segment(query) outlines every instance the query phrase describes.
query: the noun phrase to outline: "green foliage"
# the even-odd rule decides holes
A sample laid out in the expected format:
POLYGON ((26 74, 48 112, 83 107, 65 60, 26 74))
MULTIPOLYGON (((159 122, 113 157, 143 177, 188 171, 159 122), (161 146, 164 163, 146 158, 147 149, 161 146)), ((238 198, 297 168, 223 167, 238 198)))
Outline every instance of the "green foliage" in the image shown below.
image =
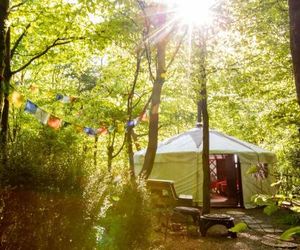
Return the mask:
POLYGON ((271 205, 267 205, 264 209, 265 210, 263 210, 265 214, 269 215, 269 216, 276 212, 279 208, 276 204, 269 204, 271 205))
POLYGON ((272 197, 273 196, 261 194, 256 194, 258 195, 254 195, 251 199, 254 203, 260 206, 263 206, 270 205, 274 204, 274 201, 272 197))
POLYGON ((229 229, 229 231, 237 233, 245 231, 249 228, 248 227, 246 223, 241 222, 241 223, 236 224, 235 226, 229 229))
POLYGON ((281 240, 289 240, 291 237, 292 236, 295 234, 299 234, 300 232, 300 228, 299 226, 297 227, 293 227, 285 231, 280 237, 281 240))
POLYGON ((143 185, 130 182, 125 168, 118 173, 123 177, 114 177, 106 172, 104 167, 94 165, 90 153, 85 151, 79 142, 81 137, 76 136, 72 128, 58 132, 45 128, 34 134, 29 131, 19 136, 16 142, 11 145, 9 151, 9 164, 5 166, 1 165, 1 187, 0 198, 1 202, 0 213, 2 220, 0 227, 2 234, 1 242, 5 242, 3 246, 15 249, 22 248, 61 249, 144 249, 147 245, 151 227, 151 222, 146 193, 143 185))
MULTIPOLYGON (((135 1, 109 1, 97 0, 59 1, 29 0, 13 9, 9 15, 13 46, 29 24, 26 34, 19 43, 12 58, 12 70, 16 70, 58 40, 67 44, 54 47, 19 73, 14 75, 12 84, 17 84, 17 90, 46 110, 74 124, 95 127, 112 125, 116 132, 115 136, 99 137, 99 143, 93 143, 93 139, 77 134, 71 127, 57 132, 40 126, 35 119, 15 109, 11 109, 10 124, 11 143, 8 147, 8 163, 0 168, 0 180, 3 187, 4 219, 8 224, 12 221, 15 228, 11 234, 5 227, 4 240, 13 243, 16 249, 23 243, 25 248, 32 241, 41 247, 53 242, 52 249, 94 248, 98 239, 98 247, 111 249, 142 248, 141 242, 147 242, 148 214, 145 193, 127 180, 120 184, 113 181, 113 177, 106 173, 107 149, 113 147, 113 155, 120 149, 121 153, 113 158, 113 175, 125 175, 128 163, 126 153, 122 148, 124 129, 120 129, 128 119, 128 98, 134 76, 136 63, 136 52, 143 47, 142 34, 144 27, 135 1), (57 93, 77 96, 78 100, 73 104, 62 104, 53 100, 57 93), (32 84, 38 87, 37 93, 29 89, 32 84), (25 194, 28 202, 21 198, 25 189, 29 192, 25 194), (35 232, 30 236, 22 232, 27 231, 35 232), (26 225, 30 223, 32 217, 32 227, 26 229, 26 225), (71 243, 65 245, 53 239, 71 243), (60 225, 55 233, 55 223, 60 225), (44 225, 39 225, 38 221, 43 221, 44 225), (78 229, 73 225, 81 225, 78 229)), ((294 200, 293 195, 299 194, 299 135, 297 129, 300 119, 298 107, 295 99, 289 48, 289 34, 287 4, 271 0, 262 1, 256 0, 251 1, 236 0, 223 2, 220 8, 224 22, 219 28, 216 24, 212 29, 214 33, 207 41, 207 53, 208 102, 211 127, 240 138, 260 145, 277 153, 278 161, 276 169, 279 174, 276 184, 283 197, 276 197, 276 201, 266 196, 257 196, 254 200, 257 204, 265 206, 265 212, 271 215, 284 200, 294 200)), ((188 45, 183 45, 179 50, 173 64, 168 68, 162 96, 159 137, 163 139, 194 126, 196 119, 196 103, 199 87, 195 85, 196 80, 191 73, 199 58, 188 45)), ((148 97, 152 86, 147 59, 144 54, 133 100, 133 117, 139 115, 148 97)), ((183 32, 178 28, 170 37, 166 53, 167 60, 170 61, 183 32)), ((135 128, 141 147, 147 146, 147 125, 141 124, 135 128)), ((152 59, 150 68, 155 69, 156 63, 154 44, 150 44, 148 57, 152 59)), ((184 44, 193 44, 186 36, 184 44)), ((298 206, 293 206, 294 211, 300 212, 298 206)), ((253 167, 249 171, 257 172, 253 167)))
POLYGON ((22 188, 1 187, 0 197, 1 201, 1 223, 0 227, 1 233, 1 248, 6 249, 91 249, 95 247, 96 238, 93 229, 93 220, 86 215, 86 201, 78 194, 74 194, 49 191, 43 192, 36 190, 30 190, 22 188))
POLYGON ((8 164, 1 166, 1 174, 0 178, 2 186, 23 186, 27 188, 64 191, 75 191, 82 192, 84 185, 84 179, 91 170, 92 165, 89 156, 77 146, 78 138, 72 129, 63 131, 59 133, 46 127, 37 134, 25 133, 19 136, 17 141, 10 145, 8 157, 8 164))
POLYGON ((149 200, 145 193, 144 184, 137 185, 135 182, 130 181, 125 183, 118 195, 120 197, 117 200, 112 197, 112 206, 107 212, 106 217, 99 221, 104 230, 102 235, 98 243, 101 249, 121 250, 132 249, 148 249, 149 245, 149 241, 151 234, 151 214, 149 210, 149 200))
POLYGON ((295 226, 299 224, 300 222, 300 213, 298 212, 294 213, 291 213, 280 217, 279 222, 285 224, 295 226))
POLYGON ((60 133, 46 128, 36 133, 32 133, 28 130, 19 136, 15 142, 9 145, 8 163, 1 166, 1 190, 0 194, 1 204, 1 241, 4 248, 14 249, 23 248, 62 249, 72 249, 93 248, 96 241, 93 226, 93 219, 87 215, 88 201, 82 196, 86 191, 86 182, 94 167, 87 154, 85 154, 77 144, 79 138, 75 136, 73 131, 65 130, 60 133))

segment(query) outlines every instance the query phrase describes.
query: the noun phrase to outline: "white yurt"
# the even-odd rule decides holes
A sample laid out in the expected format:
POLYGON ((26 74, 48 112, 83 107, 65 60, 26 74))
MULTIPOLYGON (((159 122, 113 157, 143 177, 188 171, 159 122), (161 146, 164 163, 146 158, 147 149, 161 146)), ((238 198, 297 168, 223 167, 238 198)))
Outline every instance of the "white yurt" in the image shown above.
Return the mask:
MULTIPOLYGON (((272 165, 276 160, 275 154, 250 143, 242 141, 236 138, 226 135, 215 130, 209 130, 211 185, 211 199, 212 205, 229 206, 239 206, 249 208, 254 206, 250 198, 256 194, 271 194, 275 191, 269 186, 272 182, 272 165)), ((177 195, 192 195, 195 203, 202 206, 202 145, 203 131, 201 126, 187 131, 172 137, 158 144, 156 155, 152 172, 149 178, 159 180, 169 180, 173 181, 177 195)), ((137 175, 141 171, 144 160, 146 150, 137 151, 134 156, 135 172, 137 175)))

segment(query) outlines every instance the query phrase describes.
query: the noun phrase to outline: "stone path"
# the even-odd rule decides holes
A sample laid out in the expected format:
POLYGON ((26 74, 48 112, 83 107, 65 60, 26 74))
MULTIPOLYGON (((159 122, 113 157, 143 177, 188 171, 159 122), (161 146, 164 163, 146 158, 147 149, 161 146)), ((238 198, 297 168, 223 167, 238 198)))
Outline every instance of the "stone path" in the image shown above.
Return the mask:
POLYGON ((285 230, 283 230, 276 225, 276 223, 268 223, 265 221, 261 219, 256 218, 254 215, 249 215, 244 212, 238 211, 228 211, 225 213, 227 213, 234 217, 236 222, 236 223, 241 222, 243 222, 247 224, 248 228, 249 229, 257 232, 263 234, 261 242, 265 245, 277 248, 286 249, 296 249, 298 246, 298 244, 292 242, 288 242, 280 240, 280 235, 285 230))

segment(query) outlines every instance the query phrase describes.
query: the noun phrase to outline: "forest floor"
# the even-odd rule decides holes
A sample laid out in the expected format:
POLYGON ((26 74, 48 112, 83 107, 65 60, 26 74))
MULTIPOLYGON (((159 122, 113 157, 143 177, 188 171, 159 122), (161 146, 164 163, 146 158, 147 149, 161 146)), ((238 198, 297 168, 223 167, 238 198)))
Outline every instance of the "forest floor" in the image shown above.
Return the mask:
POLYGON ((211 213, 227 214, 233 216, 235 220, 235 224, 242 222, 246 223, 248 227, 246 231, 239 233, 236 239, 227 238, 227 231, 224 226, 218 225, 211 227, 208 231, 206 237, 202 237, 197 234, 193 236, 189 235, 188 231, 184 225, 181 230, 174 232, 174 230, 168 230, 166 234, 163 232, 157 233, 156 241, 154 242, 153 249, 166 250, 191 250, 195 249, 214 250, 251 250, 258 250, 262 249, 266 250, 273 249, 287 249, 293 245, 294 245, 294 249, 300 249, 300 237, 295 237, 291 243, 287 242, 283 242, 276 239, 282 232, 292 226, 284 224, 288 219, 290 214, 288 210, 284 209, 270 216, 263 213, 263 209, 259 208, 246 210, 244 209, 213 209, 211 213), (278 244, 284 243, 286 247, 279 247, 278 244))

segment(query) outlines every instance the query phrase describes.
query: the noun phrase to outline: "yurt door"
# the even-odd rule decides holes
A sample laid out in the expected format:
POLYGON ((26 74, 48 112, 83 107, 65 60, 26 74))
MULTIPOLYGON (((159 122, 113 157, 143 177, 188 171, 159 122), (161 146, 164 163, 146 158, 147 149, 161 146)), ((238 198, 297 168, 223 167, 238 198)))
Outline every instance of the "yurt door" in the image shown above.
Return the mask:
POLYGON ((239 177, 239 164, 237 164, 236 157, 230 154, 222 155, 211 155, 210 158, 211 183, 211 205, 217 207, 221 207, 225 206, 236 207, 240 204, 239 189, 240 184, 239 177))

